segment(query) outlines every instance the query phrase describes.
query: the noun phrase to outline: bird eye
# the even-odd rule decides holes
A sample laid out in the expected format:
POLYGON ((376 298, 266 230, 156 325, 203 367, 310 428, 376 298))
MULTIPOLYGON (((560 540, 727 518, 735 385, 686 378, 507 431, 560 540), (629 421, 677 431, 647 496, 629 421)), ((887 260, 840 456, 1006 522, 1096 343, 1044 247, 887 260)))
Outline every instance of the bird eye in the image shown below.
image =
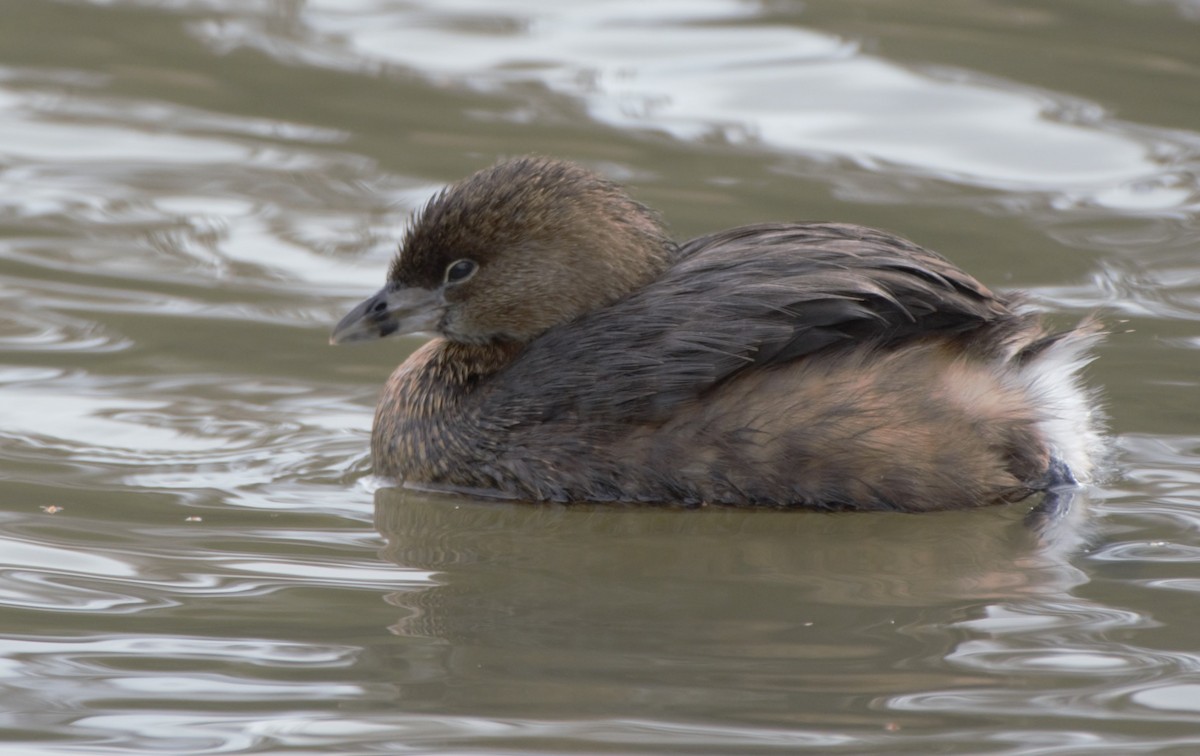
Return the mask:
POLYGON ((471 277, 476 271, 478 266, 473 260, 467 259, 461 259, 450 264, 445 271, 445 283, 450 284, 462 282, 471 277))

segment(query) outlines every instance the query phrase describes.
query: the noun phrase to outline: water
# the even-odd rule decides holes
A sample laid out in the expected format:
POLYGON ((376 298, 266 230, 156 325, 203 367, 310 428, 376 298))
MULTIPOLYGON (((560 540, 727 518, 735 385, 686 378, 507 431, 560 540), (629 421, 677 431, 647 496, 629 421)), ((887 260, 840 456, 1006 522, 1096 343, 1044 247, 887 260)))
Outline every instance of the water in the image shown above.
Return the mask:
POLYGON ((0 740, 11 753, 1038 753, 1190 753, 1200 748, 1200 645, 1193 627, 1200 590, 1200 234, 1200 6, 1190 0, 1009 3, 739 2, 733 0, 546 3, 177 0, 172 2, 9 0, 0 11, 0 612, 0 740), (330 350, 327 330, 354 301, 378 287, 405 217, 438 187, 498 158, 530 151, 577 159, 631 184, 639 198, 663 210, 679 237, 762 220, 831 218, 891 228, 945 253, 991 285, 1024 287, 1063 324, 1101 307, 1113 331, 1090 375, 1106 394, 1116 455, 1109 479, 1088 493, 1080 519, 1047 543, 1021 525, 1022 507, 917 517, 518 506, 374 488, 366 457, 371 410, 384 377, 418 341, 330 350))

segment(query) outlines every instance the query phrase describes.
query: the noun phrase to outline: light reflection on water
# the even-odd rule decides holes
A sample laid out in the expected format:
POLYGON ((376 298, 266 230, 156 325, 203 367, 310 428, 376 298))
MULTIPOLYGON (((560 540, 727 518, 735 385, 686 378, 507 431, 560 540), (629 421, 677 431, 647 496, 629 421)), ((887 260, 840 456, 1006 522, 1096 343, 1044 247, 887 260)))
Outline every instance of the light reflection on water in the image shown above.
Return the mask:
POLYGON ((890 21, 871 3, 753 4, 728 0, 585 3, 235 2, 27 3, 0 30, 0 600, 4 738, 24 753, 330 751, 513 752, 1128 752, 1198 746, 1194 602, 1200 587, 1196 389, 1200 268, 1196 259, 1199 133, 1187 129, 1197 69, 1186 4, 1100 2, 1083 8, 907 7, 890 21), (546 151, 583 159, 646 192, 682 229, 814 213, 904 226, 914 237, 963 243, 967 265, 1010 274, 1050 311, 1106 310, 1113 334, 1094 370, 1109 399, 1121 469, 1045 541, 1022 526, 1020 507, 922 518, 516 506, 381 489, 367 476, 367 433, 377 388, 415 339, 372 350, 325 352, 328 326, 350 302, 377 287, 405 216, 442 183, 504 154, 546 151), (1001 66, 1042 52, 1020 29, 1056 23, 1062 60, 1106 61, 1084 94, 1014 77, 1001 66), (983 31, 1012 43, 1004 62, 948 64, 955 38, 983 31), (1126 49, 1098 49, 1090 30, 1127 17, 1126 49), (1139 119, 1137 89, 1178 110, 1162 125, 1139 119), (894 55, 909 39, 928 39, 930 64, 894 55), (838 13, 855 15, 860 34, 845 33, 838 13))
MULTIPOLYGON (((1017 190, 1053 192, 1073 203, 1085 202, 1125 211, 1170 211, 1198 203, 1193 174, 1200 148, 1198 136, 1117 123, 1094 104, 957 70, 915 70, 865 52, 854 41, 787 25, 746 22, 754 6, 729 0, 702 3, 588 2, 551 10, 542 2, 508 3, 500 15, 494 4, 475 0, 418 4, 381 1, 359 4, 350 14, 338 3, 315 2, 307 18, 326 45, 346 45, 357 56, 397 63, 432 76, 444 76, 471 86, 494 88, 513 81, 534 80, 583 101, 592 117, 627 129, 661 128, 685 140, 715 136, 784 152, 844 156, 871 167, 885 164, 966 183, 1017 190), (478 29, 480 15, 488 19, 483 32, 478 29)), ((267 47, 269 35, 245 30, 239 42, 267 47)))

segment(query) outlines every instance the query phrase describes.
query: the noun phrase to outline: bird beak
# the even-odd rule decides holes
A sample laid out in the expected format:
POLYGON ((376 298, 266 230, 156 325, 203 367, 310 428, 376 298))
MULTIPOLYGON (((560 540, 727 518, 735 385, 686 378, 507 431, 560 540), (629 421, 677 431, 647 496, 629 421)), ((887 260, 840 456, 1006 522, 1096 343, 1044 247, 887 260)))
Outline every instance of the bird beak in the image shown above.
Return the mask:
POLYGON ((415 287, 404 287, 394 283, 390 283, 377 293, 352 309, 335 327, 330 337, 330 344, 344 344, 424 331, 435 330, 445 311, 445 302, 440 289, 426 289, 415 287))

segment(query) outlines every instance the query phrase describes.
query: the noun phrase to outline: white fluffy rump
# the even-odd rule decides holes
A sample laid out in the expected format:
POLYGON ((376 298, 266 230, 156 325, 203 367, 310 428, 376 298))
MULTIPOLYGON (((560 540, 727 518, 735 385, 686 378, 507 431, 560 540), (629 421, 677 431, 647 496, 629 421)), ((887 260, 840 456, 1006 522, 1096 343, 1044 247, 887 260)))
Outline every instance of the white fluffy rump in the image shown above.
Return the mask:
POLYGON ((1096 391, 1084 386, 1080 373, 1095 357, 1093 350, 1104 335, 1101 325, 1095 319, 1088 319, 1074 330, 1044 350, 1019 369, 1017 378, 1029 395, 1040 416, 1038 426, 1051 449, 1054 458, 1066 464, 1079 483, 1094 480, 1097 464, 1106 454, 1102 432, 1103 413, 1098 404, 1096 391))

